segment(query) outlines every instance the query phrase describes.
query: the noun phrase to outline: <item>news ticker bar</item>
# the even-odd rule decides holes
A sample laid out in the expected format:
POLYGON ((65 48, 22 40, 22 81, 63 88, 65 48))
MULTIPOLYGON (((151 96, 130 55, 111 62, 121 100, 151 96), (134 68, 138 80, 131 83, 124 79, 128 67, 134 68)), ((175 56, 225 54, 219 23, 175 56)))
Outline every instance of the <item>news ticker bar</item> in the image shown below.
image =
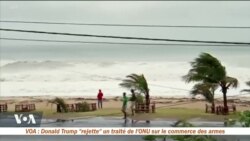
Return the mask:
POLYGON ((82 128, 76 127, 78 128, 70 127, 59 127, 61 128, 48 127, 42 128, 44 127, 39 127, 37 128, 0 128, 0 135, 250 135, 250 128, 228 128, 208 127, 210 128, 204 127, 199 128, 197 127, 190 127, 186 128, 182 127, 181 128, 177 127, 173 128, 162 128, 158 127, 150 128, 145 128, 139 127, 134 128, 124 127, 125 128, 117 127, 111 127, 107 128, 99 127, 86 127, 82 128))

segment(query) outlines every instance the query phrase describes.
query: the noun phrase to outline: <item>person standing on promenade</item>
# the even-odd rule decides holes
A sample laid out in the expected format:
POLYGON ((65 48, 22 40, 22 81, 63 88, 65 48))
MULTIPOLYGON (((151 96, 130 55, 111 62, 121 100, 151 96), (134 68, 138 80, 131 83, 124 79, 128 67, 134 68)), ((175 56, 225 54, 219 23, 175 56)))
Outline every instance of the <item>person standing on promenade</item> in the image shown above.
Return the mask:
POLYGON ((136 97, 135 93, 133 89, 131 89, 132 97, 130 99, 131 103, 130 108, 131 108, 132 116, 134 116, 135 110, 136 101, 136 97))
POLYGON ((102 109, 103 101, 103 94, 101 90, 100 88, 97 96, 98 102, 98 108, 101 109, 102 109))
POLYGON ((125 92, 123 93, 123 97, 122 101, 123 99, 122 110, 121 111, 123 112, 125 121, 127 120, 127 105, 128 99, 125 92))

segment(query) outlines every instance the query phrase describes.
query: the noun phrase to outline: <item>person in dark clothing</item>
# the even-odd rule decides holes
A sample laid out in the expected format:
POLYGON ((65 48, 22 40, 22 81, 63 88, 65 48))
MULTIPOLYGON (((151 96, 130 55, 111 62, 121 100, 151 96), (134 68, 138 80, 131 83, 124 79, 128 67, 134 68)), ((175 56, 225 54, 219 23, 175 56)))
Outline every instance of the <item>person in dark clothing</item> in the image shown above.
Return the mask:
POLYGON ((130 99, 131 105, 130 106, 132 114, 133 117, 134 115, 135 108, 136 102, 136 97, 135 93, 133 89, 131 89, 132 97, 130 99))
POLYGON ((103 106, 102 102, 103 104, 103 94, 100 88, 97 96, 98 102, 98 108, 101 109, 102 109, 102 104, 103 106))

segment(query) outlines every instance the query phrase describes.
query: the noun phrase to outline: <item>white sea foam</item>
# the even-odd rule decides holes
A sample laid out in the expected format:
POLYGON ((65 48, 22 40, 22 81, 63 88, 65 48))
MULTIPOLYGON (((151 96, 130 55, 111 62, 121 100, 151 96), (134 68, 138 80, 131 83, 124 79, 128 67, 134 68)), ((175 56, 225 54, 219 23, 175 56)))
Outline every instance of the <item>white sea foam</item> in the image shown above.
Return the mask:
MULTIPOLYGON (((190 68, 189 62, 163 62, 129 61, 125 62, 103 61, 48 61, 6 61, 1 64, 1 96, 30 96, 41 95, 82 96, 95 96, 98 89, 103 89, 106 96, 114 96, 121 95, 122 91, 127 91, 119 86, 119 84, 126 75, 133 73, 144 74, 148 81, 150 89, 150 93, 153 95, 162 96, 188 96, 188 90, 190 90, 193 84, 187 84, 180 78, 187 73, 190 68)), ((229 90, 229 95, 233 95, 238 94, 241 89, 246 87, 244 83, 250 79, 250 68, 242 67, 238 67, 227 65, 227 70, 229 75, 238 78, 240 82, 240 87, 235 90, 229 90)), ((221 96, 221 92, 218 89, 217 93, 221 96)))

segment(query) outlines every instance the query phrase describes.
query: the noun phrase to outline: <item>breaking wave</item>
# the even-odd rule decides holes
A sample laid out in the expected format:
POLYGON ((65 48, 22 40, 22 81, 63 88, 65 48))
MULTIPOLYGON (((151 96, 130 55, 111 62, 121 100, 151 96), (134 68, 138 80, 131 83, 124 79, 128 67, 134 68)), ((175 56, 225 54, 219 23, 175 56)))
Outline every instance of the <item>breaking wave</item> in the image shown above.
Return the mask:
MULTIPOLYGON (((94 62, 86 61, 9 61, 1 64, 1 74, 0 79, 1 85, 1 96, 23 95, 27 96, 34 95, 89 95, 96 95, 96 91, 100 88, 104 90, 106 95, 116 96, 120 94, 125 90, 118 86, 122 79, 124 79, 126 75, 133 73, 144 74, 149 84, 152 95, 169 96, 188 95, 191 88, 193 84, 187 84, 181 79, 183 75, 185 75, 190 68, 189 62, 148 62, 144 61, 138 62, 130 62, 98 61, 94 62), (185 89, 188 91, 183 91, 179 89, 185 89), (171 89, 176 88, 178 89, 171 89)), ((229 91, 229 94, 239 94, 240 89, 245 88, 244 82, 250 79, 250 68, 243 67, 227 66, 228 74, 239 79, 240 83, 240 87, 238 89, 229 91)))

